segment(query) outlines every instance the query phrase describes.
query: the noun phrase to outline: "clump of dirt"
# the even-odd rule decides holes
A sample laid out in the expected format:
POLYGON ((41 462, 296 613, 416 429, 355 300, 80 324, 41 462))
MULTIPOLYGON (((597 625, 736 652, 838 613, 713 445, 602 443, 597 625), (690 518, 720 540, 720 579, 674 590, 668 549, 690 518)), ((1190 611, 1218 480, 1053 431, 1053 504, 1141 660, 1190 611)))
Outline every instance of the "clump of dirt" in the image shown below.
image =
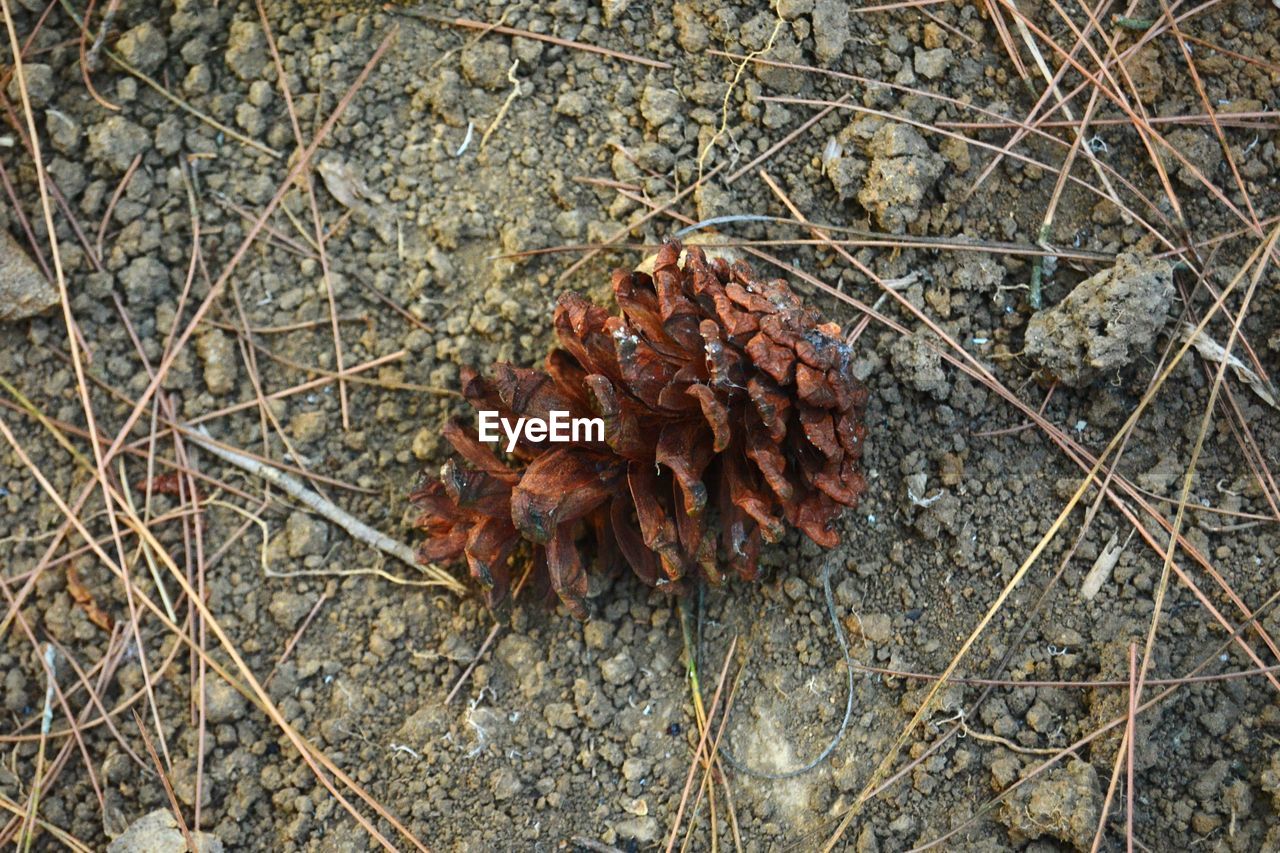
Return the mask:
POLYGON ((900 232, 919 218, 923 200, 944 169, 944 159, 931 149, 919 132, 907 125, 893 123, 882 126, 871 138, 867 150, 871 160, 866 178, 857 195, 859 203, 870 212, 883 230, 890 232, 900 232))
POLYGON ((1148 352, 1157 335, 1169 321, 1174 298, 1173 265, 1166 260, 1125 253, 1118 257, 1115 265, 1078 284, 1066 299, 1033 317, 1027 327, 1025 340, 1026 354, 1066 385, 1079 386, 1126 366, 1141 354, 1148 352))
POLYGON ((1057 839, 1080 851, 1091 849, 1102 801, 1097 772, 1089 763, 1073 759, 1063 767, 1054 768, 1038 779, 1024 785, 1002 803, 998 819, 1009 828, 1014 843, 1023 843, 1046 837, 1057 839))

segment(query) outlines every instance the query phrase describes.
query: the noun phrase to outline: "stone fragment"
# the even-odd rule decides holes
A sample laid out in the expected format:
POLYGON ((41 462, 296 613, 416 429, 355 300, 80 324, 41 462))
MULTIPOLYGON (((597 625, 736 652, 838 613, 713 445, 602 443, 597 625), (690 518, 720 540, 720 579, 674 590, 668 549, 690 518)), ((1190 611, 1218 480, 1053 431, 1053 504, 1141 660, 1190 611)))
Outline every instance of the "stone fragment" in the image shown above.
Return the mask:
MULTIPOLYGON (((159 809, 140 818, 132 824, 106 847, 107 853, 183 853, 189 849, 186 840, 171 811, 167 809, 159 809)), ((220 839, 209 833, 192 830, 192 839, 199 853, 222 853, 224 848, 220 839)))
POLYGON ((930 149, 923 137, 911 126, 891 122, 877 130, 868 144, 867 152, 873 159, 858 196, 859 203, 871 213, 882 228, 898 234, 919 217, 924 197, 945 168, 944 160, 930 149))
POLYGON ((844 0, 815 0, 812 15, 812 24, 816 56, 821 64, 826 65, 833 63, 841 57, 850 36, 850 5, 844 0))
POLYGON ((6 230, 0 230, 0 322, 19 321, 47 311, 58 304, 59 298, 57 291, 46 279, 40 269, 6 230))
POLYGON ((204 329, 196 338, 195 345, 197 353, 202 363, 205 382, 208 389, 213 395, 222 396, 231 393, 235 388, 238 375, 238 358, 231 336, 219 329, 204 329))
POLYGON ((143 152, 150 143, 150 137, 146 130, 120 115, 112 115, 96 125, 88 132, 88 152, 90 159, 102 162, 117 173, 122 173, 126 171, 136 155, 143 152))
POLYGON ((1028 323, 1025 340, 1025 353, 1063 383, 1075 387, 1085 386, 1101 375, 1123 368, 1147 351, 1169 318, 1175 292, 1172 265, 1166 261, 1125 252, 1118 257, 1115 265, 1078 284, 1068 297, 1052 308, 1039 312, 1028 323))
POLYGON ((167 44, 164 36, 155 24, 149 21, 141 24, 125 32, 116 43, 116 51, 129 65, 146 74, 150 74, 162 64, 167 54, 167 44))

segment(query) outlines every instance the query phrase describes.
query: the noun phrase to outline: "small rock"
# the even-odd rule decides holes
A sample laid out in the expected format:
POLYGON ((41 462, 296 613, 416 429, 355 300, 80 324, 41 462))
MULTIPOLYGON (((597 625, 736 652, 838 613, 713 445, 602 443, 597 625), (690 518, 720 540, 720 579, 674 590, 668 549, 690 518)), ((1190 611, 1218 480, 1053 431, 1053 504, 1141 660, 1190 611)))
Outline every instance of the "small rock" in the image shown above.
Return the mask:
POLYGON ((7 672, 3 680, 3 704, 6 709, 16 714, 20 712, 30 703, 31 699, 30 685, 26 676, 19 668, 14 667, 7 672))
POLYGON ((942 366, 941 356, 936 346, 930 344, 928 332, 918 331, 912 335, 896 339, 890 350, 895 373, 904 381, 917 390, 931 395, 941 401, 948 399, 951 388, 947 375, 942 366))
POLYGON ((79 146, 81 133, 81 127, 78 121, 64 113, 53 108, 46 111, 46 129, 53 147, 58 152, 64 154, 73 154, 79 146))
POLYGON ((267 126, 261 110, 249 103, 240 103, 235 110, 235 123, 251 137, 261 136, 267 126))
POLYGON ((850 6, 845 0, 816 0, 812 14, 812 25, 815 42, 815 53, 820 63, 824 65, 832 63, 840 58, 850 35, 850 26, 849 22, 850 6))
POLYGON ((532 640, 524 634, 508 633, 498 644, 495 650, 495 658, 519 675, 533 668, 538 659, 535 646, 532 640))
POLYGON ((867 640, 877 644, 887 643, 892 637, 892 620, 887 614, 881 613, 864 614, 860 618, 863 635, 867 640))
POLYGON ((125 291, 126 300, 130 306, 135 308, 147 305, 157 300, 169 290, 170 280, 167 268, 156 258, 148 255, 136 258, 119 273, 119 280, 125 291))
POLYGON ((814 0, 777 0, 775 7, 778 15, 785 20, 790 21, 795 19, 803 15, 809 14, 814 8, 814 0))
POLYGON ((656 142, 646 142, 641 144, 635 152, 635 160, 638 166, 645 170, 659 174, 669 173, 676 163, 676 156, 670 149, 656 142))
POLYGON ((1055 722, 1055 717, 1051 709, 1043 702, 1037 700, 1026 713, 1026 722, 1036 733, 1047 734, 1054 730, 1055 722))
POLYGON ((557 728, 565 730, 573 728, 577 723, 577 718, 575 710, 571 704, 564 702, 554 702, 546 705, 544 709, 544 717, 549 724, 557 728))
POLYGON ((167 54, 167 47, 165 37, 153 23, 148 21, 125 32, 116 42, 116 51, 129 65, 146 74, 150 74, 162 64, 167 54))
POLYGON ((622 766, 622 776, 628 781, 638 781, 642 779, 649 773, 651 766, 649 762, 640 758, 633 757, 625 760, 622 766))
POLYGON ((654 816, 636 816, 613 823, 613 828, 619 839, 634 841, 641 845, 656 842, 659 838, 659 824, 654 816))
MULTIPOLYGON (((186 840, 172 813, 165 808, 147 814, 130 825, 127 830, 106 847, 107 853, 183 853, 188 850, 186 840)), ((224 848, 220 839, 208 832, 191 831, 192 839, 199 853, 222 853, 224 848)))
POLYGON ((625 651, 599 663, 603 679, 610 684, 619 685, 625 684, 631 680, 637 669, 635 662, 625 651))
MULTIPOLYGON (((33 107, 43 107, 53 98, 56 90, 53 69, 48 65, 37 63, 28 63, 23 65, 27 92, 33 107)), ((21 92, 16 74, 10 79, 6 92, 10 101, 20 110, 21 98, 21 92)))
POLYGON ((1038 313, 1028 323, 1025 339, 1025 353, 1067 386, 1082 387, 1099 376, 1123 368, 1147 350, 1168 320, 1174 297, 1173 268, 1169 261, 1125 253, 1119 256, 1115 265, 1078 284, 1068 297, 1056 306, 1038 313))
POLYGON ((1150 43, 1131 54, 1127 54, 1123 63, 1139 98, 1145 104, 1152 104, 1159 99, 1163 89, 1164 74, 1161 69, 1160 60, 1161 50, 1158 44, 1150 43))
POLYGON ((575 90, 563 93, 558 99, 554 107, 556 113, 573 118, 580 118, 588 114, 591 110, 591 102, 583 92, 575 90))
POLYGON ((666 124, 680 114, 683 103, 682 99, 676 90, 651 84, 646 86, 641 96, 640 109, 641 114, 651 127, 656 128, 666 124))
POLYGON ((248 100, 252 105, 260 108, 268 106, 271 102, 273 98, 274 92, 272 85, 264 80, 256 80, 250 86, 248 100))
POLYGON ((298 510, 290 514, 286 524, 286 533, 289 557, 295 558, 323 554, 326 548, 328 528, 326 524, 302 511, 298 510))
POLYGON ((936 80, 944 77, 954 54, 950 49, 942 47, 931 50, 927 50, 920 48, 916 48, 913 65, 916 73, 929 80, 936 80))
POLYGON ((625 13, 632 0, 602 0, 602 6, 604 22, 607 27, 612 27, 619 18, 625 13))
POLYGON ((6 230, 0 229, 0 322, 9 322, 23 320, 48 310, 59 304, 59 293, 46 279, 40 269, 6 230))
POLYGON ((425 426, 416 433, 410 449, 418 461, 426 461, 434 456, 439 446, 439 431, 425 426))
POLYGON ((323 437, 328 432, 328 414, 322 410, 311 410, 296 413, 290 421, 290 430, 295 439, 302 443, 311 443, 323 437))
MULTIPOLYGON (((1224 154, 1221 145, 1210 132, 1192 128, 1178 128, 1167 134, 1165 142, 1174 149, 1202 175, 1211 179, 1223 162, 1224 154)), ((1159 150, 1166 168, 1175 175, 1181 183, 1190 188, 1200 188, 1204 185, 1189 166, 1185 164, 1167 149, 1162 146, 1159 150)))
POLYGON ((858 202, 874 215, 881 228, 898 234, 919 217, 924 197, 945 168, 943 159, 931 150, 922 136, 910 126, 892 122, 877 130, 868 144, 868 153, 873 158, 866 179, 858 195, 858 202))
POLYGON ((250 82, 260 77, 268 59, 266 38, 259 24, 253 21, 235 21, 230 24, 227 46, 224 56, 226 64, 241 81, 250 82))
POLYGON ((1022 766, 1020 761, 1015 757, 1006 755, 993 761, 991 765, 992 783, 993 789, 998 792, 1002 791, 1017 779, 1021 771, 1022 766))
POLYGON ((212 85, 212 75, 208 66, 202 62, 190 67, 182 82, 183 91, 189 95, 202 95, 208 93, 212 85))
POLYGON ((490 788, 496 801, 502 801, 512 798, 521 792, 523 786, 515 772, 510 767, 502 767, 496 771, 490 780, 490 788))
POLYGON ((211 678, 206 682, 205 693, 206 718, 209 722, 215 724, 232 722, 239 719, 245 714, 247 706, 244 697, 227 683, 219 678, 211 678))
POLYGON ((268 611, 279 627, 285 630, 293 630, 310 611, 314 604, 309 597, 299 593, 285 590, 281 590, 273 594, 268 605, 268 611))
POLYGON ((587 623, 583 630, 583 639, 588 648, 600 650, 608 647, 612 639, 614 630, 612 624, 605 620, 599 619, 594 619, 587 623))
POLYGON ((938 142, 939 152, 950 165, 958 172, 962 173, 968 171, 972 164, 969 142, 962 138, 952 137, 947 137, 938 142))
POLYGON ((204 379, 209 392, 217 396, 227 395, 235 389, 238 375, 238 357, 231 336, 219 329, 206 327, 196 338, 195 343, 196 352, 203 365, 204 379))
POLYGON ((122 173, 127 170, 135 156, 144 151, 150 142, 150 135, 140 126, 119 115, 113 115, 93 127, 88 134, 88 152, 90 159, 100 161, 118 173, 122 173))

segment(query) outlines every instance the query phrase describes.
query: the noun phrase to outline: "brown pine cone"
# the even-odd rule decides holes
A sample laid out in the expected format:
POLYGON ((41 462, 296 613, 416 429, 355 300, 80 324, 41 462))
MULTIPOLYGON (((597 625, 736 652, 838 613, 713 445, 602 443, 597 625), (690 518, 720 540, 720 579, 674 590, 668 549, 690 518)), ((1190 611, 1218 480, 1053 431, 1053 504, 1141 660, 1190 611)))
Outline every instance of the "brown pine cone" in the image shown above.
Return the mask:
POLYGON ((612 570, 625 562, 647 584, 679 592, 691 576, 722 583, 725 565, 741 578, 755 580, 760 542, 780 540, 788 523, 828 549, 839 542, 832 524, 845 507, 855 507, 866 486, 860 469, 867 391, 850 373, 851 354, 836 324, 821 322, 780 279, 758 280, 744 261, 708 260, 698 248, 690 248, 681 267, 681 245, 672 240, 657 253, 653 275, 617 270, 612 281, 620 316, 569 292, 560 299, 553 319, 561 347, 550 352, 543 371, 498 364, 491 380, 465 371, 462 392, 477 410, 497 410, 503 418, 547 417, 554 410, 604 419, 604 441, 532 442, 521 436, 508 465, 456 420, 444 433, 463 460, 446 464, 439 479, 417 490, 411 498, 423 511, 416 524, 428 534, 419 552, 424 561, 465 558, 491 609, 503 604, 511 588, 509 559, 522 539, 532 543, 535 576, 544 574, 569 611, 584 618, 588 560, 583 555, 587 537, 600 570, 612 570))

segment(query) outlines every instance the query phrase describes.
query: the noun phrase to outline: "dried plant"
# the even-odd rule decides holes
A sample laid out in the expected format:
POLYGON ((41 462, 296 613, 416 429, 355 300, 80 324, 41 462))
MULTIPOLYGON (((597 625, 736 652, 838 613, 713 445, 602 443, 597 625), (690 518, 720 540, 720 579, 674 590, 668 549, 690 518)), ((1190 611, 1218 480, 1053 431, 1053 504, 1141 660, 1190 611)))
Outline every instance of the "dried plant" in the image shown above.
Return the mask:
POLYGON ((604 442, 533 443, 521 435, 509 465, 475 437, 475 431, 454 420, 444 433, 462 459, 445 464, 439 479, 416 490, 411 499, 423 510, 416 524, 428 534, 418 553, 426 561, 465 559, 491 608, 499 608, 511 591, 510 558, 522 540, 532 543, 535 575, 544 574, 569 611, 584 618, 589 552, 602 572, 626 564, 647 584, 682 592, 691 576, 721 584, 728 570, 746 580, 757 578, 759 543, 779 541, 789 523, 826 548, 839 542, 832 524, 845 507, 855 507, 866 486, 859 464, 865 437, 866 390, 850 373, 850 352, 835 324, 824 323, 794 295, 783 280, 759 280, 744 261, 708 260, 700 250, 671 241, 655 257, 653 274, 616 270, 612 282, 620 316, 571 292, 560 298, 553 318, 560 345, 549 354, 543 371, 498 364, 490 379, 464 370, 462 394, 478 410, 492 410, 513 421, 520 416, 546 418, 555 410, 604 419, 604 442))

